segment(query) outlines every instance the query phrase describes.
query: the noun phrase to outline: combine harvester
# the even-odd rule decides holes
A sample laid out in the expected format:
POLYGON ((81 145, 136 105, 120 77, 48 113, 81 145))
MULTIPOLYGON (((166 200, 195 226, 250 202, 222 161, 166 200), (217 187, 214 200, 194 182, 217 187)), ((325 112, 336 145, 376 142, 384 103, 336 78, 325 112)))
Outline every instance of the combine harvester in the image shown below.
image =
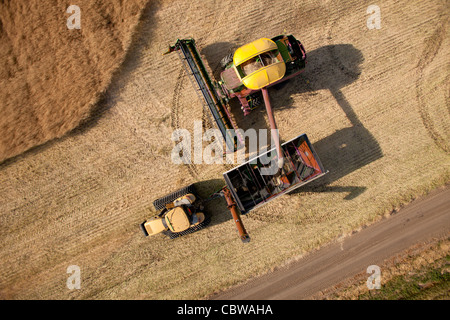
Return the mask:
POLYGON ((145 235, 151 235, 163 232, 173 238, 202 229, 210 220, 203 212, 203 203, 219 196, 224 197, 230 210, 242 241, 247 243, 250 238, 241 221, 239 211, 244 214, 327 173, 324 169, 307 136, 303 134, 291 140, 281 144, 271 106, 267 88, 289 79, 299 74, 304 70, 306 62, 306 53, 301 43, 291 35, 282 35, 271 39, 262 38, 245 45, 223 58, 221 62, 223 70, 218 81, 211 78, 196 47, 194 39, 179 39, 165 54, 177 51, 188 73, 201 94, 204 105, 211 115, 214 123, 220 131, 230 153, 246 146, 243 139, 239 134, 238 128, 230 112, 229 101, 236 96, 246 117, 260 103, 259 98, 262 93, 268 116, 275 148, 250 160, 223 174, 226 186, 207 199, 200 199, 193 184, 154 201, 154 207, 162 212, 140 225, 145 235), (275 162, 276 168, 272 170, 275 162))

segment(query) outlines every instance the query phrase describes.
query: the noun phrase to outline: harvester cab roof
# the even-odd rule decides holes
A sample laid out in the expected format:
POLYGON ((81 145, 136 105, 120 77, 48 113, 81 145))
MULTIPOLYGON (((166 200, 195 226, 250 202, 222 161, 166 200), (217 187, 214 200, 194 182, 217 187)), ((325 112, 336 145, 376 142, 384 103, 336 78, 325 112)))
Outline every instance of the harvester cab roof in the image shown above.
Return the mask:
POLYGON ((267 38, 261 38, 239 48, 234 52, 233 61, 234 65, 241 79, 241 82, 249 89, 254 90, 258 90, 271 84, 283 78, 286 71, 286 66, 275 42, 267 38))

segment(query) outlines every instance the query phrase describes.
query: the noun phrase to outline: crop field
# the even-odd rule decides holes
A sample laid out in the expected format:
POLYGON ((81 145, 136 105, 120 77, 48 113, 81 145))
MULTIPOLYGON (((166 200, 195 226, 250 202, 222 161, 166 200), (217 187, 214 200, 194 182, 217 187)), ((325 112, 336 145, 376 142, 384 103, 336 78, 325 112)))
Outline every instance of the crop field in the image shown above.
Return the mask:
MULTIPOLYGON (((450 179, 450 84, 449 1, 311 1, 234 1, 169 0, 165 1, 134 1, 136 7, 94 15, 95 6, 85 10, 80 0, 81 29, 66 29, 67 5, 61 1, 59 10, 44 10, 53 19, 45 31, 49 42, 71 47, 71 42, 51 42, 65 36, 81 41, 66 54, 55 55, 51 45, 42 57, 52 56, 56 66, 44 74, 21 71, 27 87, 17 90, 20 80, 10 82, 6 71, 1 74, 2 160, 0 167, 0 299, 201 299, 294 260, 331 241, 336 241, 388 216, 413 199, 447 183, 450 179), (152 201, 188 184, 196 182, 200 194, 205 197, 225 185, 221 174, 234 166, 227 164, 176 164, 171 161, 171 152, 175 145, 171 138, 175 129, 194 131, 196 121, 203 121, 203 129, 208 128, 202 104, 176 54, 162 55, 178 38, 193 37, 211 73, 216 76, 220 71, 220 60, 228 53, 244 44, 261 37, 272 37, 285 33, 292 34, 304 44, 308 57, 306 71, 279 89, 268 89, 282 140, 286 141, 303 133, 307 134, 329 174, 241 217, 252 240, 246 244, 241 242, 224 200, 214 199, 205 208, 213 216, 209 228, 171 241, 161 235, 145 239, 138 225, 155 214, 152 201), (81 278, 80 289, 69 290, 67 267, 79 265, 81 278), (375 3, 380 9, 380 28, 369 29, 367 8, 375 3), (94 38, 96 30, 89 22, 91 17, 110 32, 94 38), (75 76, 72 90, 55 79, 75 76), (75 66, 87 61, 87 66, 74 70, 75 66), (94 64, 104 69, 101 78, 94 64), (106 15, 111 24, 101 24, 106 15), (107 54, 112 46, 117 54, 107 54), (67 109, 55 109, 55 103, 67 109)), ((232 104, 232 111, 240 128, 268 129, 269 125, 263 105, 244 118, 238 104, 232 104)), ((11 50, 0 44, 2 56, 8 57, 21 48, 11 38, 14 23, 1 11, 1 36, 11 40, 11 50)), ((18 66, 23 68, 28 60, 17 55, 18 66)), ((36 29, 29 28, 30 37, 36 29)))

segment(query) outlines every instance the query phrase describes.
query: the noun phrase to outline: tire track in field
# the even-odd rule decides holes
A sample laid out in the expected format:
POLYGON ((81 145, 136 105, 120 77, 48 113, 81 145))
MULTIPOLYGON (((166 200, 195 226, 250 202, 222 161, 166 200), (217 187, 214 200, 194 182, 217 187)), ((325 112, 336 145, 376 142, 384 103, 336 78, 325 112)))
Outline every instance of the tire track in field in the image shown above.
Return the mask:
MULTIPOLYGON (((185 80, 186 76, 186 72, 184 68, 181 68, 178 76, 176 82, 173 94, 172 102, 171 107, 171 127, 175 130, 181 129, 180 126, 180 119, 179 115, 180 99, 181 93, 184 87, 185 80)), ((187 170, 190 175, 195 179, 197 178, 199 174, 198 170, 194 164, 188 158, 187 161, 183 161, 183 165, 187 170)), ((186 155, 183 154, 184 159, 186 155)), ((191 154, 189 152, 189 158, 190 156, 191 154)))
MULTIPOLYGON (((424 69, 431 64, 438 53, 441 49, 442 43, 446 36, 446 30, 448 23, 448 18, 445 18, 445 21, 443 21, 430 37, 425 40, 426 45, 421 55, 421 58, 417 65, 417 70, 418 74, 416 84, 416 99, 418 103, 419 113, 423 124, 428 134, 434 142, 436 146, 448 154, 450 152, 450 148, 446 140, 436 129, 427 107, 422 90, 424 83, 423 76, 424 78, 424 69)), ((447 111, 450 115, 450 109, 448 102, 448 96, 446 96, 447 104, 447 111)), ((449 76, 447 75, 445 83, 449 86, 449 76)), ((449 90, 445 91, 448 93, 449 90)))

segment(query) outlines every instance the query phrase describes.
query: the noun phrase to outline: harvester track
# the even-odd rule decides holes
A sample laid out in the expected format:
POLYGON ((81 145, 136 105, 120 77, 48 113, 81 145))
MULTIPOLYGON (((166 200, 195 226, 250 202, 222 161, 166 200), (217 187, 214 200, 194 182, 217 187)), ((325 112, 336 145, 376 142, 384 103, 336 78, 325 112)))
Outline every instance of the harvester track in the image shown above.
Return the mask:
MULTIPOLYGON (((175 87, 173 93, 171 108, 171 125, 174 130, 181 129, 180 126, 179 110, 180 106, 180 97, 184 87, 184 81, 186 77, 186 72, 184 68, 181 68, 179 74, 177 78, 175 87)), ((199 173, 195 165, 191 163, 188 158, 188 160, 183 162, 183 165, 191 176, 196 179, 199 173)))
MULTIPOLYGON (((424 80, 424 70, 434 59, 441 49, 443 40, 445 39, 448 23, 448 19, 443 21, 443 22, 426 41, 426 45, 421 55, 421 58, 417 65, 416 97, 418 105, 420 118, 428 134, 434 142, 436 146, 448 154, 450 153, 450 147, 446 139, 436 130, 435 125, 430 115, 424 94, 422 91, 424 80)), ((446 95, 449 91, 449 78, 448 74, 445 82, 447 86, 446 95)), ((450 107, 448 103, 448 96, 446 97, 447 105, 447 115, 448 117, 450 114, 450 107)))

